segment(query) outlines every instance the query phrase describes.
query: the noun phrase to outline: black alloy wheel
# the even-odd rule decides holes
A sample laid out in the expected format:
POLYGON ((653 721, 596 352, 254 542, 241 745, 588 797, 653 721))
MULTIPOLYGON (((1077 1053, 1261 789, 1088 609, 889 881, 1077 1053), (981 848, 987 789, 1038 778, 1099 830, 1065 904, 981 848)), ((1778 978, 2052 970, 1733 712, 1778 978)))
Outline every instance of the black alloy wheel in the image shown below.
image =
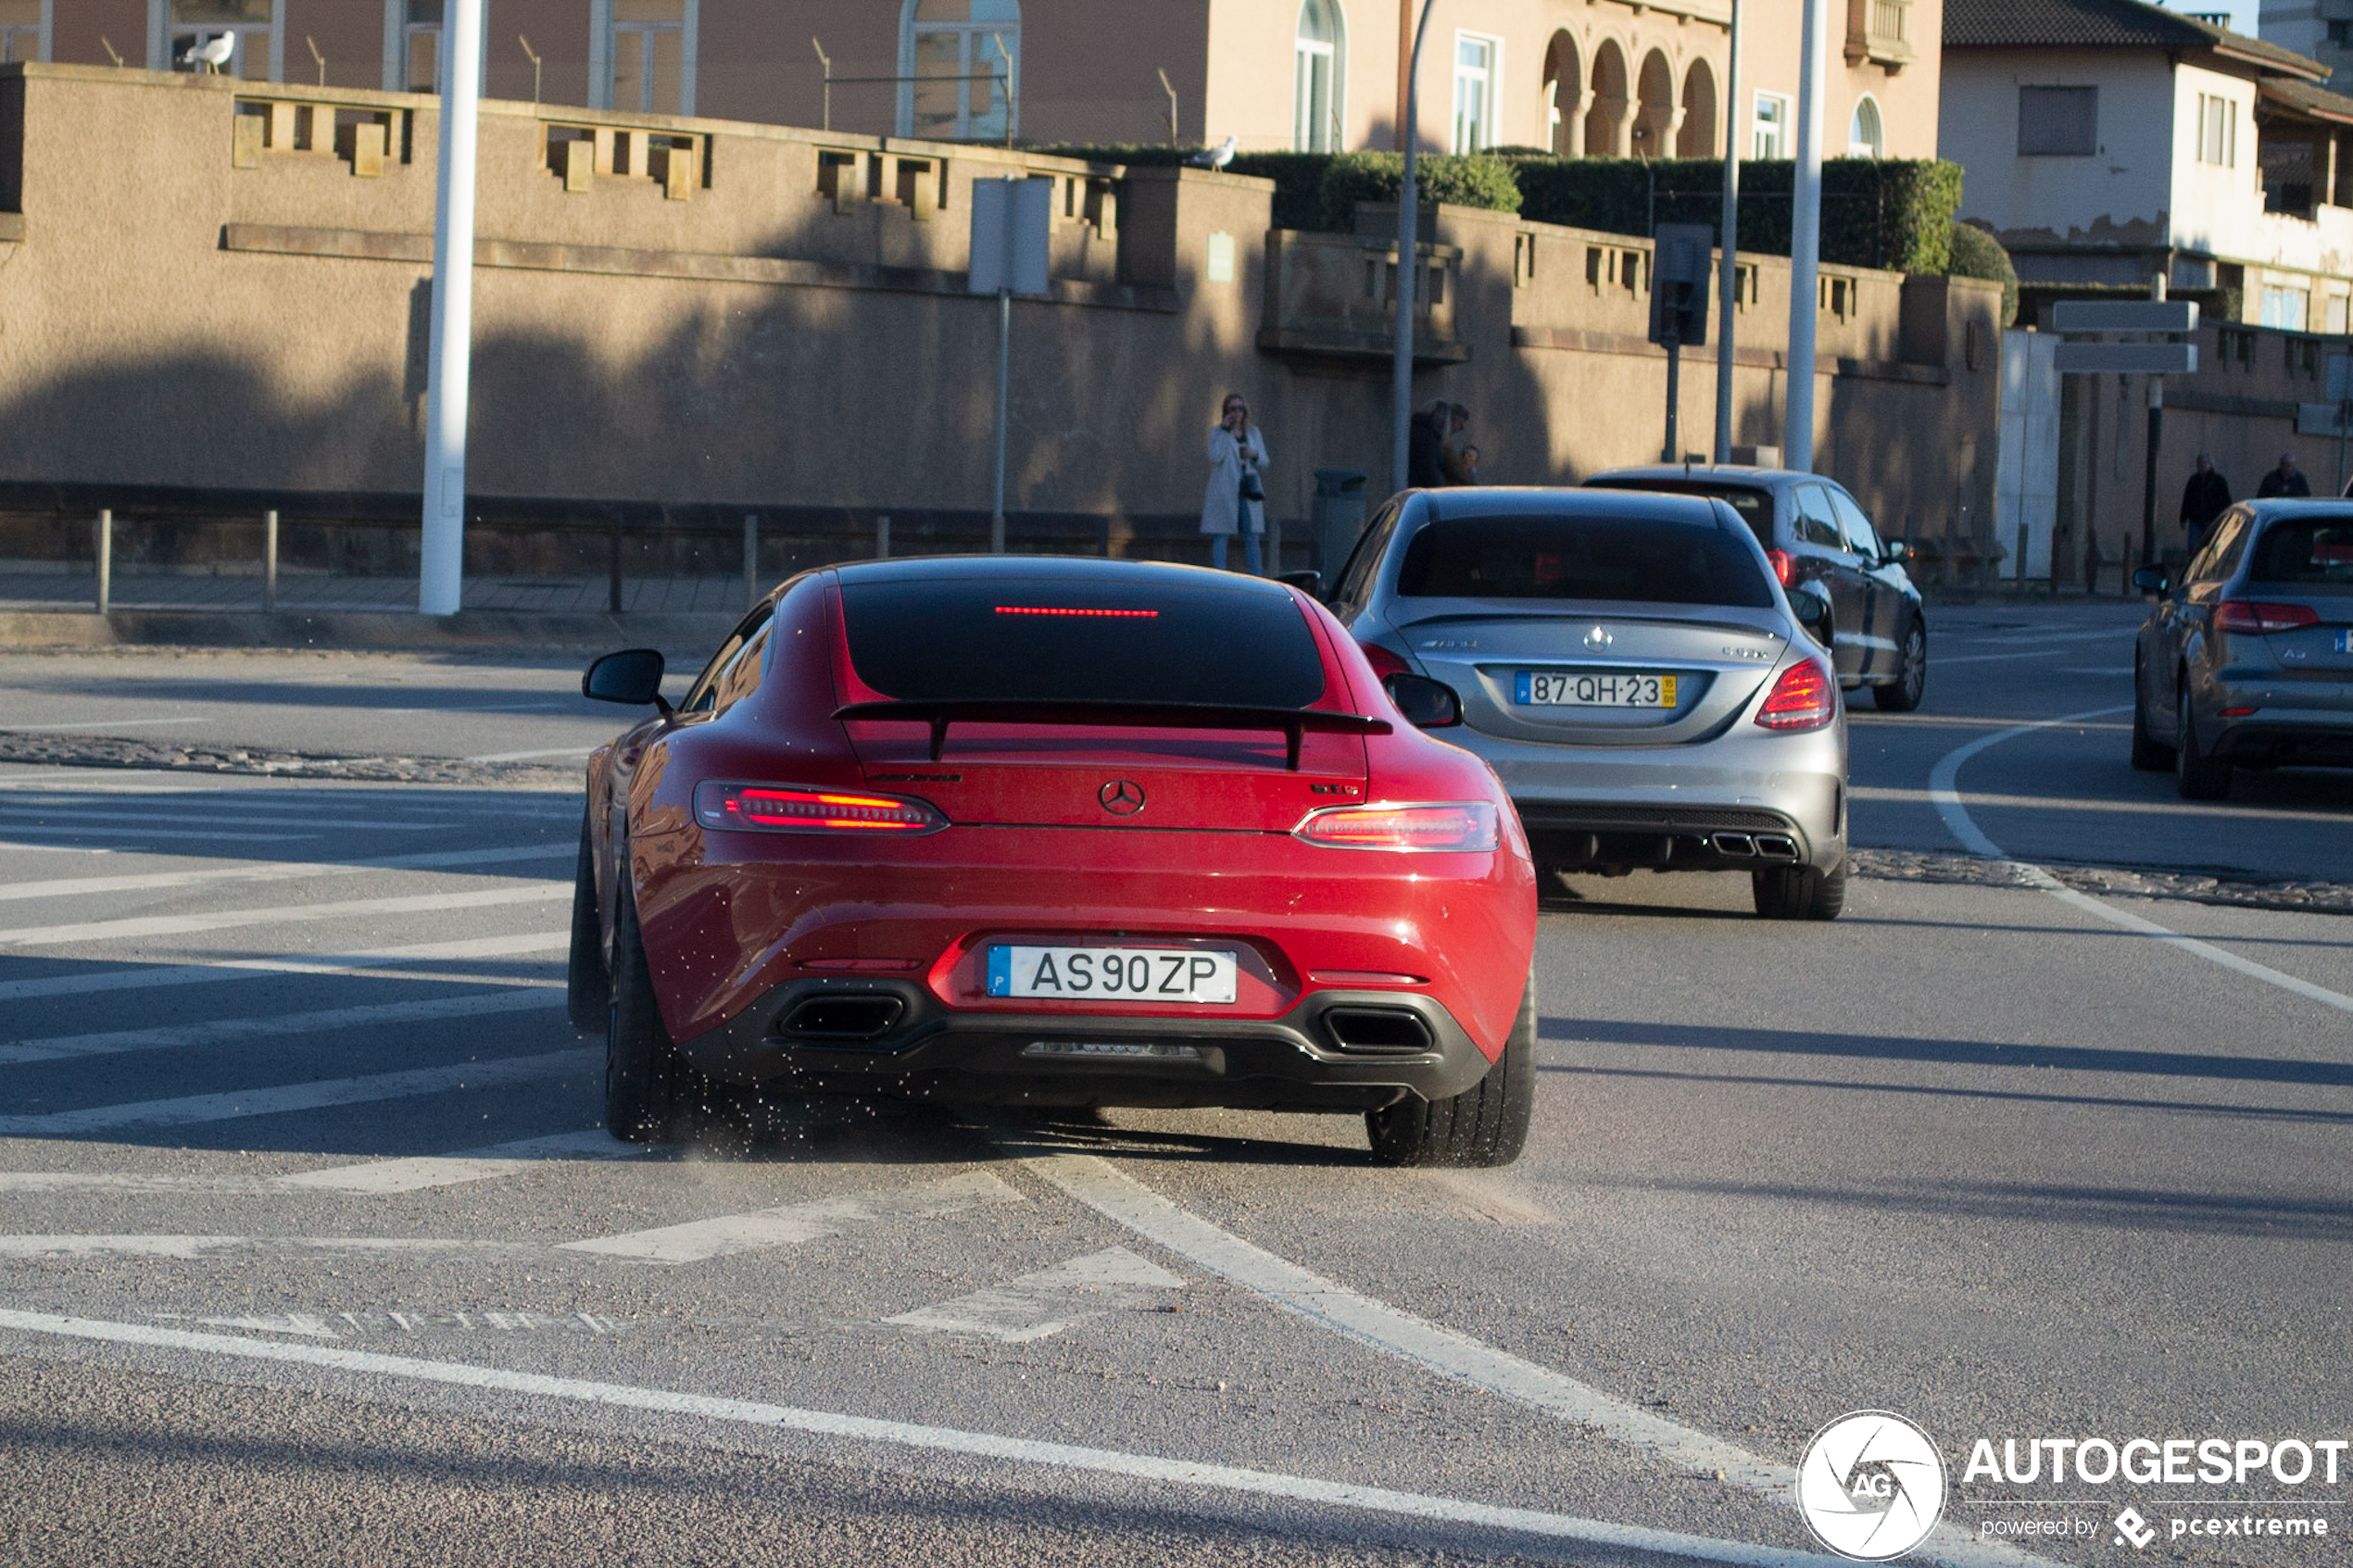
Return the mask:
POLYGON ((1873 703, 1881 711, 1909 712, 1918 709, 1923 697, 1927 672, 1926 635, 1924 626, 1916 616, 1906 637, 1902 650, 1902 661, 1895 682, 1873 687, 1873 703))
POLYGON ((1753 897, 1756 914, 1765 920, 1832 922, 1843 910, 1847 879, 1847 863, 1843 859, 1835 870, 1826 872, 1815 867, 1777 868, 1752 872, 1753 897))
POLYGON ((2229 796, 2233 765, 2227 759, 2208 757, 2200 747, 2196 735, 2189 683, 2185 672, 2182 681, 2179 699, 2178 735, 2175 757, 2177 793, 2183 798, 2196 800, 2221 800, 2229 796))
POLYGON ((609 1006, 606 1075, 606 1125, 615 1138, 635 1143, 680 1141, 690 1135, 696 1110, 710 1109, 715 1086, 679 1055, 659 1012, 632 893, 624 877, 619 881, 609 1006))
POLYGON ((2131 732, 2130 763, 2134 770, 2145 771, 2166 771, 2175 767, 2175 748, 2158 741, 2148 730, 2146 699, 2145 693, 2145 664, 2142 656, 2136 651, 2134 671, 2134 696, 2131 732))
POLYGON ((1523 1150, 1529 1127, 1536 1081, 1537 1020, 1536 986, 1532 966, 1516 1019, 1503 1053, 1478 1083, 1458 1095, 1433 1102, 1410 1095, 1397 1104, 1366 1114, 1367 1132, 1375 1161, 1391 1167, 1501 1167, 1514 1162, 1523 1150))

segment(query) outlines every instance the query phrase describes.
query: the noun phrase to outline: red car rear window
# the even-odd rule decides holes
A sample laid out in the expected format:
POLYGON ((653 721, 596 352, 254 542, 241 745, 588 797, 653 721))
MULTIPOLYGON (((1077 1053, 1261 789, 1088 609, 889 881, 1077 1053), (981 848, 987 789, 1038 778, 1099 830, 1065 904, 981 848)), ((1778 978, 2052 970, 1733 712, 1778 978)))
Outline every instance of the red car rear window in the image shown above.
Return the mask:
POLYGON ((1088 582, 1057 578, 908 578, 841 584, 847 640, 859 678, 875 690, 898 700, 1097 701, 1304 708, 1324 695, 1325 672, 1316 640, 1292 598, 1272 586, 1237 578, 1235 585, 1088 582))

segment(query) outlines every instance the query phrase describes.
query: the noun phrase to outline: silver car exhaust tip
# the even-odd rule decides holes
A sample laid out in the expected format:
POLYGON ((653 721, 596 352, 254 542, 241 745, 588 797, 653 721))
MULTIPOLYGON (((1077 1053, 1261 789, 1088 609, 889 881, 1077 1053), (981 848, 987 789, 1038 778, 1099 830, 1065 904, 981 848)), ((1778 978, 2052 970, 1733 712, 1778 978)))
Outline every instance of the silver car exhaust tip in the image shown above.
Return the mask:
POLYGON ((1755 842, 1756 852, 1766 859, 1794 861, 1798 857, 1798 849, 1794 839, 1783 834, 1762 834, 1756 836, 1755 842))
POLYGON ((1732 833, 1719 833, 1713 835, 1711 842, 1717 853, 1730 858, 1752 858, 1757 853, 1758 844, 1750 834, 1732 833))

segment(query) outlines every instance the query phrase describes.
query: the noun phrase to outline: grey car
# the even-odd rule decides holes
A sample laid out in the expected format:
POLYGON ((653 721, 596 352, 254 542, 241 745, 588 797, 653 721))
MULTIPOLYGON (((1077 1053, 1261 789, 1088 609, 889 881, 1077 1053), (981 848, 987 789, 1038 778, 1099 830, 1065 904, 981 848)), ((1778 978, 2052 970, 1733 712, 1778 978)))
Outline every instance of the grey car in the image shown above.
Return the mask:
POLYGON ((1911 712, 1922 700, 1928 671, 1927 620, 1921 596, 1904 566, 1910 554, 1904 540, 1882 540, 1860 504, 1837 482, 1806 471, 1733 465, 1655 466, 1610 470, 1587 480, 1587 485, 1711 495, 1728 501, 1755 533, 1785 587, 1818 587, 1831 608, 1826 621, 1809 628, 1831 648, 1843 688, 1869 687, 1876 708, 1911 712))
POLYGON ((2158 600, 2136 636, 2131 760, 2137 769, 2174 769, 2181 796, 2195 799, 2224 798, 2234 769, 2301 765, 2353 767, 2353 506, 2342 501, 2269 500, 2235 505, 2215 521, 2205 544, 2175 580, 2165 567, 2142 568, 2134 583, 2158 600))
POLYGON ((1832 920, 1843 906, 1845 881, 1846 727, 1843 701, 1826 651, 1803 627, 1825 608, 1810 589, 1796 591, 1812 608, 1801 617, 1754 535, 1729 505, 1707 497, 1597 490, 1462 488, 1401 492, 1374 517, 1326 598, 1382 675, 1417 674, 1450 685, 1460 697, 1460 726, 1441 733, 1490 762, 1518 809, 1540 872, 1621 874, 1638 868, 1750 872, 1756 911, 1768 918, 1832 920))

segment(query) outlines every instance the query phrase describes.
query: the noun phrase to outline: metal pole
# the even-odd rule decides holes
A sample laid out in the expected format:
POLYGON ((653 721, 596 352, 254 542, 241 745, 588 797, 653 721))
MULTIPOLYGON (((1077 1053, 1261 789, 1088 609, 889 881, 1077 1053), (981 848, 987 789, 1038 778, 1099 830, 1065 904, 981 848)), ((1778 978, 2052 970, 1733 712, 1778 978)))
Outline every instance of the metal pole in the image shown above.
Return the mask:
POLYGON ((613 516, 609 546, 609 610, 616 615, 622 612, 623 597, 623 519, 617 509, 613 516))
POLYGON ((1679 461, 1680 352, 1680 333, 1669 330, 1665 345, 1667 358, 1666 396, 1665 436, 1661 462, 1671 463, 1679 461))
POLYGON ((1804 0, 1795 174, 1793 196, 1792 268, 1782 463, 1789 469, 1805 471, 1814 469, 1815 377, 1821 194, 1822 127, 1827 82, 1827 34, 1824 0, 1804 0))
POLYGON ((111 591, 111 556, 113 523, 111 509, 107 508, 98 513, 94 552, 96 564, 95 609, 98 614, 104 615, 109 612, 111 591))
POLYGON ((1392 374, 1392 489, 1403 490, 1408 483, 1413 385, 1413 338, 1418 209, 1416 164, 1418 102, 1418 64, 1434 0, 1425 0, 1415 31, 1407 73, 1404 122, 1400 131, 1403 158, 1396 276, 1396 311, 1392 374))
POLYGON ((2341 496, 2346 493, 2347 420, 2353 417, 2353 397, 2340 402, 2338 408, 2339 438, 2336 470, 2335 494, 2341 496))
POLYGON ((483 0, 448 0, 444 34, 447 49, 440 123, 419 608, 424 615, 454 615, 461 605, 479 91, 484 14, 483 0))
POLYGON ((263 602, 265 611, 274 611, 277 607, 278 568, 280 528, 280 514, 275 508, 265 512, 264 548, 263 602))
MULTIPOLYGON (((1011 287, 1001 285, 999 291, 999 353, 995 440, 994 483, 989 547, 992 554, 1003 554, 1006 549, 1006 523, 1004 508, 1007 460, 1011 287)), ((1005 252, 1009 273, 1012 250, 1010 235, 1005 252)), ((1013 205, 1009 190, 1007 203, 1009 230, 1013 205)))
POLYGON ((757 514, 747 514, 743 520, 743 559, 747 609, 757 603, 761 596, 759 583, 759 519, 757 514))
POLYGON ((891 555, 891 519, 887 513, 877 517, 876 527, 875 553, 877 558, 887 559, 891 555))
POLYGON ((2144 561, 2157 559, 2155 524, 2157 503, 2158 457, 2161 435, 2163 407, 2163 379, 2158 374, 2149 377, 2147 424, 2147 448, 2145 458, 2144 530, 2141 554, 2144 561))
POLYGON ((1739 279, 1736 256, 1738 230, 1739 172, 1743 124, 1737 107, 1740 103, 1740 0, 1731 0, 1729 28, 1729 57, 1725 100, 1726 144, 1720 219, 1719 308, 1714 461, 1730 463, 1733 431, 1734 325, 1739 279))

